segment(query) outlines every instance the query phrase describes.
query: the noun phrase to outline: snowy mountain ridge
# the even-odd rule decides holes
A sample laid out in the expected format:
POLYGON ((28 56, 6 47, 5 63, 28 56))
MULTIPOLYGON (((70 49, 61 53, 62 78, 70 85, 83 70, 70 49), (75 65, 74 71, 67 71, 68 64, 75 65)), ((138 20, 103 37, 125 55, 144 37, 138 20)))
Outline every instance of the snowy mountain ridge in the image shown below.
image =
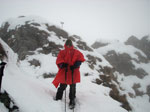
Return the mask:
MULTIPOLYGON (((103 56, 90 47, 79 37, 75 35, 70 35, 65 31, 51 24, 43 24, 43 18, 42 21, 35 22, 33 16, 30 20, 29 17, 20 17, 16 19, 10 20, 3 24, 0 30, 0 36, 2 39, 0 42, 4 48, 8 56, 8 63, 5 69, 3 80, 3 90, 5 90, 13 100, 18 107, 18 112, 49 112, 47 111, 59 112, 64 111, 64 100, 56 102, 53 98, 56 92, 56 88, 52 85, 52 81, 58 70, 55 63, 57 55, 60 49, 63 49, 63 46, 66 39, 69 38, 73 41, 74 47, 80 50, 84 54, 86 61, 82 64, 80 69, 81 73, 81 83, 77 85, 77 105, 74 111, 83 112, 97 112, 101 111, 106 112, 128 112, 124 108, 123 104, 115 100, 110 96, 110 90, 112 94, 114 94, 111 88, 106 87, 101 84, 100 85, 96 83, 96 79, 99 79, 101 75, 109 75, 107 70, 111 71, 112 66, 103 56), (16 24, 19 18, 20 19, 18 26, 17 24, 16 24), (29 21, 34 21, 33 23, 29 21)), ((3 103, 0 103, 0 109, 4 112, 8 112, 8 110, 3 103)), ((68 96, 69 91, 67 87, 67 96, 68 96)), ((67 98, 67 104, 70 100, 67 98)), ((68 112, 71 110, 67 109, 68 112)), ((110 85, 112 82, 109 82, 110 85)), ((113 74, 112 72, 109 74, 113 74)))
POLYGON ((150 61, 148 57, 149 55, 149 47, 148 47, 150 44, 146 40, 150 37, 144 37, 140 40, 132 36, 124 43, 118 41, 114 42, 102 47, 103 46, 99 46, 96 50, 106 58, 106 60, 110 62, 112 66, 116 69, 117 72, 115 74, 117 78, 118 84, 116 84, 120 93, 128 95, 127 96, 127 98, 130 103, 131 107, 134 107, 134 105, 139 105, 139 106, 133 109, 135 112, 145 111, 143 110, 144 108, 146 112, 148 112, 149 108, 150 100, 150 81, 149 83, 150 77, 150 69, 149 71, 150 61), (145 42, 147 43, 142 43, 145 42))
MULTIPOLYGON (((11 18, 7 20, 5 20, 9 23, 8 32, 11 30, 15 30, 17 28, 18 29, 20 27, 25 25, 26 24, 31 24, 32 26, 32 23, 34 28, 34 23, 38 23, 43 26, 40 28, 45 28, 45 24, 52 24, 50 23, 44 19, 40 17, 36 16, 26 16, 28 17, 22 16, 17 17, 19 18, 11 18)), ((5 21, 2 25, 2 26, 5 25, 5 21)))
POLYGON ((99 52, 103 55, 107 54, 110 50, 112 50, 116 51, 117 54, 121 54, 125 53, 129 54, 131 58, 135 58, 135 59, 139 60, 138 55, 136 55, 136 52, 139 52, 142 56, 143 57, 147 58, 148 57, 144 54, 146 53, 144 53, 140 50, 130 45, 126 45, 123 43, 118 42, 114 42, 112 43, 108 46, 104 47, 100 47, 102 48, 98 49, 98 53, 99 52))

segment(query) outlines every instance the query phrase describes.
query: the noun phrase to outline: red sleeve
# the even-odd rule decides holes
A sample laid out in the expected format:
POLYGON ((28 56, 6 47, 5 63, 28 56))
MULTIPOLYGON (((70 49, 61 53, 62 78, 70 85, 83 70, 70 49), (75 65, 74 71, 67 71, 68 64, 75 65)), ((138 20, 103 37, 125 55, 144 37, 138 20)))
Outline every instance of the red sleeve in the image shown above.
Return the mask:
POLYGON ((78 55, 77 60, 78 61, 84 62, 85 61, 84 56, 80 51, 78 51, 78 55))
POLYGON ((63 54, 63 53, 64 52, 60 51, 57 57, 56 62, 57 65, 61 63, 64 63, 63 54))

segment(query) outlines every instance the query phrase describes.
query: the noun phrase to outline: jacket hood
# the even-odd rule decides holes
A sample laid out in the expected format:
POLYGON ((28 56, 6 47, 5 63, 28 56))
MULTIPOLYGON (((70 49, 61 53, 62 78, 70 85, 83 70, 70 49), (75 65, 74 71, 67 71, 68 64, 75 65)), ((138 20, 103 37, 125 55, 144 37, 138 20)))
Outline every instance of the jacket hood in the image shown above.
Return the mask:
POLYGON ((73 44, 71 47, 67 47, 66 43, 64 46, 64 47, 67 51, 68 50, 74 49, 73 44))

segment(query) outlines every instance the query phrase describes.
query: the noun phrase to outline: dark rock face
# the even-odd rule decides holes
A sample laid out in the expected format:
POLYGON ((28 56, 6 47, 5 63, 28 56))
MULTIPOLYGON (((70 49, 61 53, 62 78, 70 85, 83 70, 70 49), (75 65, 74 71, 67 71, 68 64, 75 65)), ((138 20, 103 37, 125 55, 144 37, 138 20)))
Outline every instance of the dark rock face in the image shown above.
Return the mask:
POLYGON ((86 43, 80 40, 76 42, 78 43, 77 44, 78 48, 83 49, 81 50, 93 51, 90 47, 88 47, 86 43))
POLYGON ((149 97, 149 103, 150 101, 150 85, 148 85, 147 88, 147 93, 146 93, 149 97))
POLYGON ((132 63, 131 61, 132 59, 129 55, 125 53, 121 54, 116 54, 116 52, 114 51, 110 51, 105 55, 104 56, 110 63, 118 72, 123 73, 127 76, 130 75, 135 75, 140 78, 142 78, 147 75, 148 75, 142 68, 140 69, 135 69, 135 67, 132 63))
POLYGON ((55 32, 58 37, 68 38, 68 33, 65 31, 61 29, 56 27, 57 26, 49 26, 47 23, 46 26, 47 24, 47 28, 50 32, 51 31, 55 32))
POLYGON ((98 42, 97 41, 95 42, 90 46, 95 49, 106 46, 110 43, 106 43, 98 42))
POLYGON ((43 78, 54 78, 56 75, 56 73, 45 73, 41 76, 43 76, 43 78))
MULTIPOLYGON (((30 55, 34 54, 31 52, 34 51, 38 48, 42 48, 44 53, 48 53, 53 52, 56 56, 56 52, 60 50, 58 49, 64 47, 60 45, 58 45, 56 48, 56 44, 48 41, 47 37, 51 35, 42 30, 40 30, 37 28, 32 26, 40 26, 40 24, 36 23, 30 23, 29 25, 27 21, 26 24, 20 27, 13 30, 8 31, 9 23, 6 22, 2 28, 0 30, 0 36, 13 50, 15 52, 19 55, 19 59, 21 59, 21 60, 25 59, 26 55, 30 55), (49 44, 48 48, 43 46, 47 44, 49 44), (53 51, 50 50, 54 49, 53 50, 53 51)), ((47 24, 47 30, 55 32, 60 38, 60 36, 64 36, 64 38, 68 38, 68 34, 64 31, 54 26, 48 26, 47 24)))
POLYGON ((57 57, 58 52, 59 54, 60 48, 64 48, 63 47, 62 45, 57 45, 53 42, 49 42, 46 47, 43 47, 42 50, 39 50, 40 53, 46 54, 53 53, 51 54, 55 57, 57 57))
POLYGON ((148 63, 149 59, 148 61, 148 58, 142 56, 139 52, 135 52, 135 53, 138 57, 139 60, 134 59, 134 61, 138 62, 136 63, 142 63, 140 62, 144 63, 148 63))
MULTIPOLYGON (((15 52, 19 55, 19 59, 24 59, 25 57, 25 56, 29 54, 28 51, 33 51, 40 47, 42 47, 43 43, 46 44, 47 42, 45 41, 47 36, 49 35, 46 32, 38 30, 38 29, 31 27, 29 26, 31 25, 26 24, 26 25, 21 27, 18 29, 12 30, 6 33, 6 35, 2 34, 4 32, 0 31, 0 36, 14 51, 15 52), (13 38, 12 39, 12 34, 15 37, 13 38)), ((7 24, 4 26, 4 30, 5 28, 7 24)))
POLYGON ((88 58, 87 62, 89 63, 89 67, 92 69, 94 69, 94 65, 96 65, 97 60, 99 62, 103 61, 99 58, 91 55, 87 55, 86 57, 88 58))
MULTIPOLYGON (((14 52, 18 54, 20 60, 24 60, 25 59, 27 55, 33 55, 35 50, 39 48, 41 48, 41 50, 38 50, 38 52, 46 54, 52 53, 54 55, 52 56, 57 56, 58 53, 61 48, 62 50, 63 46, 61 45, 55 45, 57 44, 53 42, 48 40, 48 36, 49 38, 51 35, 51 34, 43 30, 40 30, 38 27, 41 25, 39 23, 35 23, 35 22, 30 23, 30 21, 26 21, 25 23, 26 24, 12 30, 8 30, 9 26, 10 26, 8 22, 5 23, 0 29, 0 37, 12 48, 14 52)), ((87 51, 93 51, 86 43, 82 41, 80 37, 75 35, 71 36, 69 36, 67 32, 53 25, 51 27, 49 24, 45 23, 46 29, 47 30, 50 32, 54 32, 59 39, 64 38, 62 39, 66 39, 70 38, 72 41, 76 41, 77 45, 78 48, 87 51)), ((21 18, 24 18, 24 16, 21 16, 21 18)))
POLYGON ((132 36, 124 43, 127 45, 131 45, 143 51, 147 56, 150 61, 150 41, 148 41, 148 38, 150 38, 149 36, 145 36, 140 40, 134 36, 132 36))
POLYGON ((111 90, 109 94, 112 98, 122 103, 122 104, 121 106, 125 109, 129 111, 132 110, 128 102, 125 94, 121 95, 119 91, 118 90, 116 85, 111 82, 114 81, 119 85, 117 79, 118 78, 114 76, 114 72, 115 70, 111 68, 106 66, 107 67, 105 67, 102 69, 101 69, 104 74, 103 75, 99 75, 99 78, 96 79, 94 83, 98 84, 98 85, 102 84, 104 86, 111 88, 111 90))
POLYGON ((7 92, 3 92, 5 93, 0 93, 0 102, 4 104, 4 105, 9 111, 10 112, 19 112, 19 108, 15 105, 14 101, 10 98, 7 92))
POLYGON ((132 45, 136 46, 136 48, 140 47, 140 41, 137 37, 133 36, 129 37, 127 41, 124 43, 127 45, 132 45))
POLYGON ((145 94, 143 92, 138 89, 142 86, 138 83, 136 84, 134 84, 132 88, 133 88, 136 94, 136 96, 143 96, 145 94))
POLYGON ((130 111, 132 110, 128 102, 125 94, 124 95, 120 95, 118 90, 115 85, 114 87, 113 85, 113 88, 110 92, 110 96, 114 99, 122 103, 122 105, 121 106, 127 110, 130 111))
MULTIPOLYGON (((144 37, 140 40, 134 36, 132 36, 124 43, 127 45, 131 45, 141 50, 145 53, 148 58, 143 57, 139 52, 135 52, 135 53, 138 57, 138 60, 136 59, 131 58, 127 53, 119 54, 118 54, 113 50, 110 51, 106 54, 104 56, 115 69, 120 73, 124 73, 126 76, 131 75, 135 75, 140 78, 142 78, 147 75, 149 74, 147 73, 141 68, 135 69, 135 67, 132 63, 132 60, 136 61, 135 62, 140 64, 141 63, 148 63, 150 59, 150 41, 148 41, 149 36, 146 36, 144 37)), ((96 42, 91 46, 94 48, 98 48, 109 44, 106 43, 104 44, 105 43, 96 42)))
POLYGON ((34 59, 30 61, 29 60, 30 65, 32 65, 36 67, 39 66, 41 66, 41 64, 38 60, 34 59))

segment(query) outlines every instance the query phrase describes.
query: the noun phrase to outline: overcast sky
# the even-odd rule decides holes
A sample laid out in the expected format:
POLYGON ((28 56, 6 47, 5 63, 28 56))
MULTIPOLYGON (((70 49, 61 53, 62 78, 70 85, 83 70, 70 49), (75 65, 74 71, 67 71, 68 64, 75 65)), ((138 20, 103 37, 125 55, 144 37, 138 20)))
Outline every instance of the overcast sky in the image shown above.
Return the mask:
POLYGON ((125 39, 132 35, 134 35, 140 38, 145 35, 149 35, 150 33, 150 0, 0 0, 0 24, 7 19, 11 17, 17 17, 21 15, 25 15, 26 16, 31 15, 35 15, 43 17, 51 23, 53 23, 57 25, 61 25, 60 22, 63 21, 64 23, 64 29, 72 34, 76 34, 82 37, 88 44, 92 44, 96 39, 106 39, 110 40, 115 39, 125 39))

